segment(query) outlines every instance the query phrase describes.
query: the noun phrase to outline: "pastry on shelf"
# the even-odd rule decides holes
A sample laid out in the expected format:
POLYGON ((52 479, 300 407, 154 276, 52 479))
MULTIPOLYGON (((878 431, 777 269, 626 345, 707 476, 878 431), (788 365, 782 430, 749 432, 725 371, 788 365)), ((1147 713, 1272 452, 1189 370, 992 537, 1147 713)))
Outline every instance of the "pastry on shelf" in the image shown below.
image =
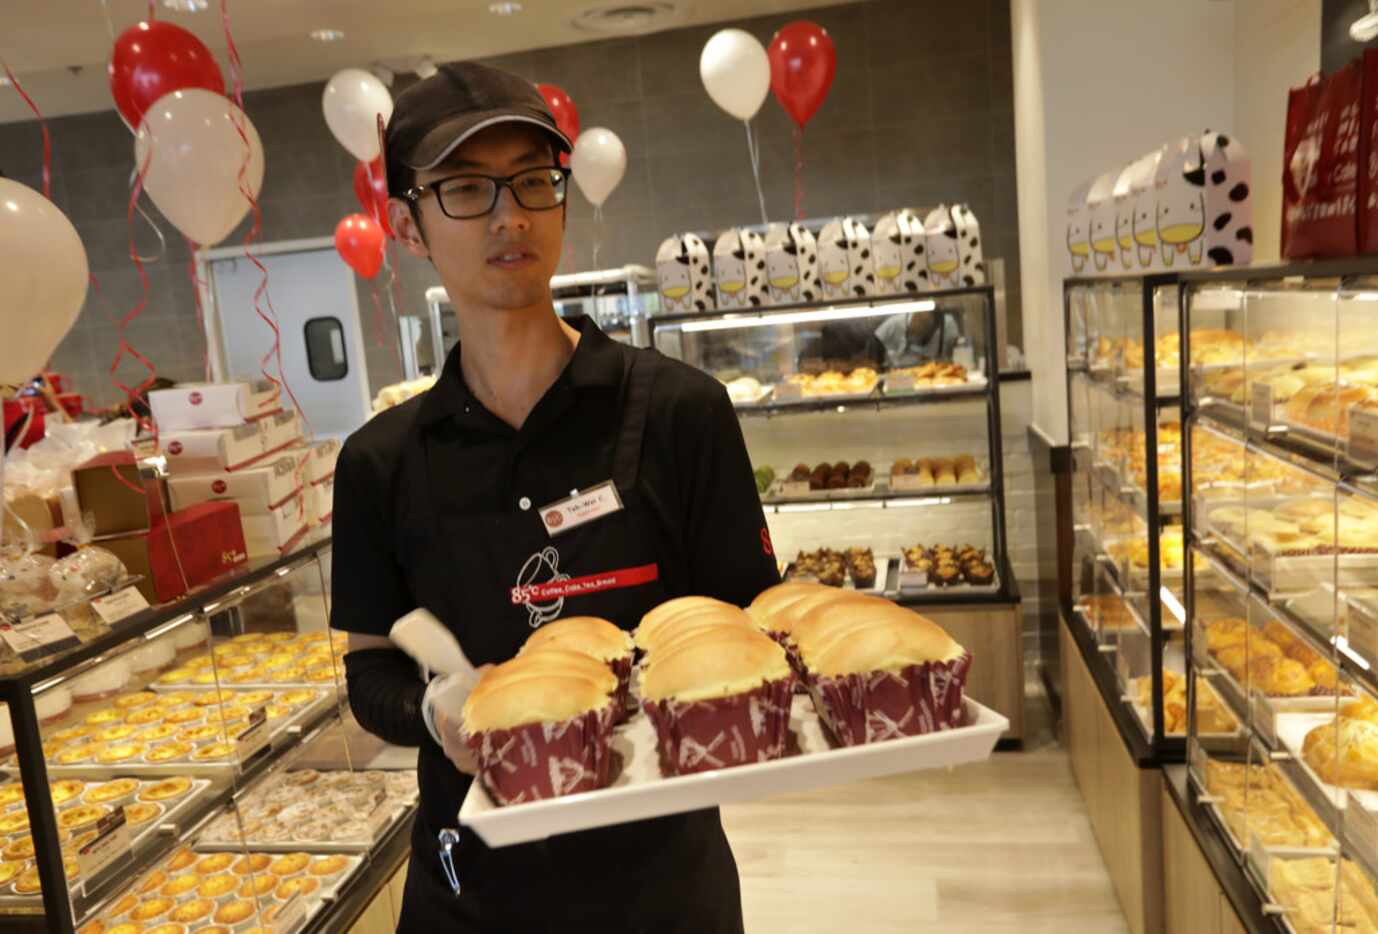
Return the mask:
MULTIPOLYGON (((1240 728, 1237 720, 1203 679, 1197 678, 1196 686, 1198 733, 1234 733, 1240 728)), ((1188 712, 1185 675, 1168 669, 1162 669, 1164 729, 1167 735, 1182 735, 1186 733, 1188 712)), ((1146 716, 1152 716, 1152 677, 1145 675, 1132 680, 1136 701, 1146 716)))
POLYGON ((587 656, 550 650, 532 652, 487 670, 466 701, 463 712, 467 743, 477 756, 479 777, 498 805, 545 799, 605 786, 609 778, 611 732, 619 712, 616 699, 617 679, 605 668, 601 669, 606 679, 592 677, 570 658, 589 663, 587 656), (558 653, 559 662, 547 658, 558 653))
POLYGON ((1364 872, 1349 859, 1340 859, 1338 869, 1332 857, 1318 856, 1297 859, 1274 857, 1267 863, 1268 887, 1272 900, 1283 907, 1288 924, 1298 934, 1335 931, 1378 931, 1378 895, 1364 872), (1336 896, 1337 875, 1340 894, 1336 896))
POLYGON ((1333 836, 1302 797, 1273 765, 1249 765, 1210 758, 1206 760, 1206 788, 1209 793, 1219 799, 1218 804, 1237 841, 1244 845, 1255 835, 1267 846, 1295 848, 1325 848, 1333 845, 1333 836))
POLYGON ((724 626, 698 630, 693 636, 659 652, 644 672, 642 682, 643 707, 655 727, 661 772, 669 777, 779 758, 785 753, 794 681, 783 646, 753 627, 724 626))
POLYGON ((876 582, 877 571, 873 552, 871 548, 856 546, 848 549, 845 554, 848 571, 856 588, 867 589, 874 587, 876 582))
POLYGON ((1372 790, 1378 790, 1378 723, 1375 719, 1378 708, 1367 698, 1363 701, 1345 703, 1337 719, 1320 724, 1308 732, 1303 742, 1303 758, 1321 780, 1336 786, 1372 790))

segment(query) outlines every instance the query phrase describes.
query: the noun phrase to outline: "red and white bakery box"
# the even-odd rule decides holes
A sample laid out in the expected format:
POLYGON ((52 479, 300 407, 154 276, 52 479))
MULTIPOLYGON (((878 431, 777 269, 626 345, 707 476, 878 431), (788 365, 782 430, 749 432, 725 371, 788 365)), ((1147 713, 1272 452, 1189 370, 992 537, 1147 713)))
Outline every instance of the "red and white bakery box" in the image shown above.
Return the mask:
POLYGON ((303 493, 298 493, 265 514, 241 516, 244 537, 249 558, 276 557, 299 543, 311 525, 303 493))
POLYGON ((231 472, 223 471, 193 474, 174 474, 167 482, 172 509, 182 509, 206 501, 233 501, 238 503, 242 517, 266 515, 303 490, 304 479, 298 460, 289 453, 261 464, 231 472))
POLYGON ((241 470, 259 463, 270 455, 285 450, 301 438, 300 422, 295 412, 282 412, 275 415, 235 427, 214 428, 166 432, 161 435, 161 448, 170 474, 200 474, 241 470))
POLYGON ((154 419, 162 432, 169 432, 216 428, 231 428, 281 412, 280 395, 272 385, 254 386, 246 382, 212 384, 204 383, 188 384, 149 393, 149 401, 154 419))
POLYGON ((305 492, 309 519, 313 525, 325 525, 330 522, 333 514, 334 480, 333 475, 320 483, 314 483, 307 486, 305 492))
POLYGON ((173 512, 161 518, 148 530, 101 540, 100 545, 115 554, 132 574, 142 579, 136 584, 149 603, 166 603, 183 596, 188 590, 206 583, 243 563, 248 557, 237 504, 230 502, 211 502, 173 512))

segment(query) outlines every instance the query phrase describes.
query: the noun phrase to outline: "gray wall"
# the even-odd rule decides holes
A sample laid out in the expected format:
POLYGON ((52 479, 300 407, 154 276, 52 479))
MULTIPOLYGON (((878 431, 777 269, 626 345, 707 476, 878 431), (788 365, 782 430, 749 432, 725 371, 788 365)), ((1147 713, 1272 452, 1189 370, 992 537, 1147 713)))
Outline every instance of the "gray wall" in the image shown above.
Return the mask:
MULTIPOLYGON (((979 215, 987 255, 1005 258, 1010 286, 1010 342, 1021 345, 1009 0, 873 0, 808 12, 830 31, 838 49, 839 69, 833 90, 805 133, 804 211, 814 217, 965 200, 979 215)), ((698 56, 709 35, 727 25, 740 25, 765 42, 789 15, 506 56, 493 62, 535 81, 561 84, 578 104, 584 128, 605 125, 620 134, 630 151, 627 177, 605 206, 605 223, 598 229, 582 196, 573 196, 563 271, 591 269, 594 237, 601 239, 599 266, 651 262, 659 240, 681 229, 703 230, 760 221, 741 127, 711 104, 698 79, 698 56)), ((107 371, 116 347, 112 318, 132 309, 141 291, 127 251, 125 213, 133 156, 130 135, 112 112, 52 120, 56 201, 78 225, 107 302, 92 299, 53 361, 93 400, 107 405, 119 398, 107 371)), ((340 217, 357 209, 350 185, 353 163, 327 131, 320 109, 321 83, 249 93, 245 105, 266 146, 267 172, 262 197, 264 241, 330 235, 340 217)), ((172 379, 194 379, 200 371, 201 342, 195 318, 185 243, 171 243, 166 259, 150 265, 151 295, 148 307, 130 331, 130 341, 172 379)), ((792 210, 792 124, 771 98, 758 119, 767 205, 773 219, 788 219, 792 210)), ((0 171, 36 186, 41 145, 35 123, 0 125, 0 171)), ((423 292, 438 281, 428 264, 400 258, 403 312, 424 313, 423 292)), ((365 321, 371 381, 375 388, 398 378, 395 347, 376 347, 371 322, 365 321)), ((156 243, 141 220, 135 234, 147 253, 156 243)), ((369 317, 373 301, 361 284, 360 308, 369 317)), ((249 313, 239 317, 245 327, 263 326, 249 313)), ((143 376, 138 366, 121 369, 133 380, 143 376)))

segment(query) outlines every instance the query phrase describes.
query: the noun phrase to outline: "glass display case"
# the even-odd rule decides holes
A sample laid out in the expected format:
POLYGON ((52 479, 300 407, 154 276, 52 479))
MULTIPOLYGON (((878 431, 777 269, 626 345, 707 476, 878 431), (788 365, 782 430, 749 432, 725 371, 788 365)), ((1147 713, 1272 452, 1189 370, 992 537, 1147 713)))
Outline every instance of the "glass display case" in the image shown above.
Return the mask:
POLYGON ((227 930, 316 931, 347 924, 405 854, 416 796, 415 763, 377 771, 378 743, 351 726, 343 688, 344 635, 328 631, 329 539, 274 560, 257 561, 171 604, 152 609, 136 600, 73 601, 59 610, 60 622, 90 610, 101 618, 79 638, 52 640, 32 620, 7 622, 3 632, 9 662, 0 678, 6 714, 0 720, 0 929, 64 931, 153 930, 184 931, 213 926, 227 930))
POLYGON ((1378 503, 1372 429, 1378 404, 1378 265, 1353 261, 1183 276, 1185 472, 1187 540, 1193 560, 1187 570, 1188 666, 1192 679, 1188 748, 1189 792, 1203 807, 1280 930, 1341 931, 1373 929, 1378 923, 1378 606, 1378 503))
POLYGON ((990 378, 994 328, 993 289, 983 286, 966 289, 773 308, 757 311, 659 315, 650 320, 652 344, 658 350, 713 375, 724 384, 739 414, 776 554, 786 579, 809 579, 880 594, 905 603, 936 604, 1008 600, 1014 591, 1007 559, 998 379, 990 378))
POLYGON ((1072 466, 1072 630, 1083 643, 1108 706, 1127 730, 1141 759, 1180 753, 1186 734, 1186 675, 1182 636, 1184 612, 1180 390, 1177 283, 1172 276, 1067 280, 1064 287, 1069 425, 1072 466))

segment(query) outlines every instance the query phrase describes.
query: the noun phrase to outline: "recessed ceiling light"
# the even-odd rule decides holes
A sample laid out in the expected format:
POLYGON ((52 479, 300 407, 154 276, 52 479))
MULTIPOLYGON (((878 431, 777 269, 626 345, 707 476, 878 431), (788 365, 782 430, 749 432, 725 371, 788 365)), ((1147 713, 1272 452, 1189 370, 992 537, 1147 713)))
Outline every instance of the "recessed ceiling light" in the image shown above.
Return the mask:
POLYGON ((192 13, 197 12, 201 12, 207 9, 209 0, 162 0, 163 6, 169 10, 192 13))
POLYGON ((0 76, 0 87, 6 87, 12 85, 11 79, 5 76, 0 76))
POLYGON ((496 15, 505 16, 513 15, 523 10, 523 4, 514 0, 501 0, 501 2, 496 2, 490 3, 489 8, 490 12, 496 15))
POLYGON ((341 31, 332 29, 318 29, 313 31, 309 34, 312 39, 322 42, 333 42, 342 40, 346 35, 341 31))

